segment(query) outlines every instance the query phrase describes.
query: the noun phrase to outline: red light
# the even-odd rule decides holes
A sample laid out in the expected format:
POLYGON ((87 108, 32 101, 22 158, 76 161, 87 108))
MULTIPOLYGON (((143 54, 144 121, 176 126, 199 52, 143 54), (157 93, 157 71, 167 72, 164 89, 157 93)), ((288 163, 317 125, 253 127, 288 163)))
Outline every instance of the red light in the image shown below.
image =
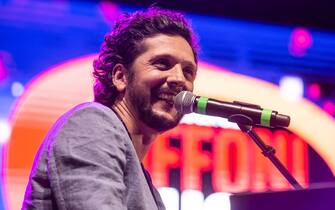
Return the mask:
POLYGON ((314 83, 310 85, 309 86, 307 92, 308 96, 312 99, 319 99, 321 95, 321 89, 319 84, 315 83, 314 83))
POLYGON ((335 113, 335 104, 333 102, 329 101, 325 101, 323 105, 324 110, 331 115, 334 115, 335 113))
POLYGON ((7 72, 3 57, 3 56, 0 55, 0 81, 6 78, 7 76, 7 72))
POLYGON ((102 15, 104 19, 107 23, 111 23, 113 22, 119 17, 120 13, 119 6, 113 2, 101 1, 99 4, 99 8, 102 15))
POLYGON ((305 55, 306 54, 306 50, 310 48, 312 45, 312 37, 309 31, 303 28, 297 28, 293 30, 293 31, 290 38, 289 48, 289 52, 294 56, 300 57, 305 55))

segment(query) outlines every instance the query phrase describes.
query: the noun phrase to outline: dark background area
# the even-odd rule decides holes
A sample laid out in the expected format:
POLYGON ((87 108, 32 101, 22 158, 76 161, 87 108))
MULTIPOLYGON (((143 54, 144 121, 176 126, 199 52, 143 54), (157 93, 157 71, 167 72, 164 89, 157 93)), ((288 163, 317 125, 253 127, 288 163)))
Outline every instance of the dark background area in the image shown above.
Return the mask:
MULTIPOLYGON (((142 0, 138 1, 128 0, 114 0, 113 2, 121 3, 136 6, 148 6, 153 4, 165 8, 179 10, 188 12, 212 15, 228 17, 229 18, 258 21, 265 23, 272 23, 293 26, 302 26, 335 31, 335 2, 331 0, 251 0, 189 0, 185 1, 175 0, 142 0)), ((91 2, 95 0, 87 0, 91 2)))

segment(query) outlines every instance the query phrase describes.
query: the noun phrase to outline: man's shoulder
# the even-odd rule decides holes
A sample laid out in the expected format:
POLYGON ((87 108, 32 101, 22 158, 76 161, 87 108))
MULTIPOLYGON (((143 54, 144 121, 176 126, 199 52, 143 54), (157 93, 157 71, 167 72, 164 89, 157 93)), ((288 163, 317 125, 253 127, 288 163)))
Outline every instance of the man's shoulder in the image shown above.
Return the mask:
POLYGON ((76 106, 70 110, 60 117, 53 127, 49 132, 48 138, 53 141, 65 143, 75 142, 74 144, 88 143, 88 141, 113 141, 113 139, 128 139, 128 134, 126 129, 122 122, 118 117, 113 110, 101 104, 94 102, 87 102, 76 106))
POLYGON ((121 120, 118 118, 116 114, 112 109, 101 104, 96 102, 88 102, 77 105, 68 111, 60 117, 57 123, 64 124, 68 123, 69 122, 74 123, 78 125, 79 123, 83 125, 88 124, 93 127, 98 126, 103 126, 110 123, 122 124, 121 120))
POLYGON ((86 114, 93 113, 103 113, 112 117, 116 117, 116 115, 114 111, 108 107, 102 104, 95 102, 86 102, 77 105, 68 111, 62 116, 63 118, 70 117, 76 114, 83 114, 88 113, 86 114))

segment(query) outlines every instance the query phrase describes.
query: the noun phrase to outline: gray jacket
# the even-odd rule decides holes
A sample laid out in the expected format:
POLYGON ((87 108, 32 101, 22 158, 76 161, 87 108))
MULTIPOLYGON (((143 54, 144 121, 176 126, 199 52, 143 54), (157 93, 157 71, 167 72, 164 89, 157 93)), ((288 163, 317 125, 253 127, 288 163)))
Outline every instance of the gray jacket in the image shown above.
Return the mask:
POLYGON ((29 209, 50 210, 54 209, 67 210, 108 210, 112 209, 119 210, 161 210, 165 209, 157 190, 153 187, 149 176, 141 166, 129 135, 123 123, 112 110, 98 103, 91 102, 82 104, 77 106, 65 114, 57 121, 44 140, 36 156, 26 191, 22 209, 29 209))

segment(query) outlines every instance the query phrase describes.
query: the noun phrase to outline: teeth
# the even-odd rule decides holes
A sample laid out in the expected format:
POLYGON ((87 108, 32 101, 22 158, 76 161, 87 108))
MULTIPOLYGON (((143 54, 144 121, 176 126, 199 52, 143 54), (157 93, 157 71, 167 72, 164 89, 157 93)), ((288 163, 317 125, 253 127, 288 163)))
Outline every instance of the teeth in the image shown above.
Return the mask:
POLYGON ((159 94, 158 97, 159 98, 165 100, 169 100, 173 101, 174 97, 173 95, 169 94, 161 93, 163 94, 159 94))

